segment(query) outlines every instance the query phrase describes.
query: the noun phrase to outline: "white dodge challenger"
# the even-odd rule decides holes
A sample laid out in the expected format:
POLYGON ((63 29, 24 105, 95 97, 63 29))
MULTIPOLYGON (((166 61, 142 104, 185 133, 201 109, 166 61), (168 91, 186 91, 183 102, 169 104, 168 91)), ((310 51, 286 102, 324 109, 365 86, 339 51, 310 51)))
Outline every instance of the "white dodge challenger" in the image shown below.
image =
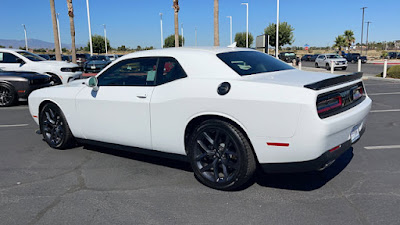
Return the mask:
POLYGON ((250 180, 258 165, 266 172, 297 172, 323 169, 330 165, 356 141, 360 138, 365 129, 365 120, 371 108, 371 99, 367 96, 361 78, 362 74, 338 75, 299 71, 285 63, 261 52, 240 48, 172 48, 132 53, 116 60, 97 75, 86 80, 78 80, 64 85, 41 89, 33 92, 29 97, 29 109, 45 140, 52 148, 61 149, 72 147, 74 143, 100 145, 112 148, 189 160, 197 178, 204 184, 215 189, 226 190, 238 189, 250 180))

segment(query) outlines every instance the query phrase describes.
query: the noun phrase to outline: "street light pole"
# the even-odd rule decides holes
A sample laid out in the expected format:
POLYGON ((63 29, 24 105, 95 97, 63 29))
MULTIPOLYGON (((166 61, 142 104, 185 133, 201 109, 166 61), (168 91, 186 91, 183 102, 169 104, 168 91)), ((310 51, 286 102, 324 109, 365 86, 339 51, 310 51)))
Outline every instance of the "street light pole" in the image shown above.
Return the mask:
POLYGON ((104 34, 105 44, 105 48, 106 56, 108 54, 107 45, 106 30, 106 26, 107 25, 103 24, 104 30, 104 34))
POLYGON ((230 44, 234 43, 232 41, 232 16, 228 16, 226 17, 230 19, 230 44))
POLYGON ((249 46, 248 33, 248 3, 241 3, 242 5, 246 5, 246 48, 250 47, 249 46))
POLYGON ((93 54, 93 48, 92 39, 91 30, 90 19, 89 4, 89 0, 86 0, 87 10, 88 22, 89 36, 90 52, 91 57, 93 54))
POLYGON ((368 21, 367 23, 366 21, 367 25, 367 31, 366 46, 366 54, 367 56, 368 48, 368 40, 369 28, 369 24, 373 22, 368 21))
POLYGON ((164 44, 163 34, 163 30, 162 15, 164 14, 160 13, 159 12, 160 18, 160 22, 161 36, 161 48, 163 48, 164 44))
POLYGON ((59 42, 60 50, 62 54, 62 50, 61 39, 60 32, 59 19, 59 15, 61 14, 57 13, 56 12, 57 26, 58 34, 59 42))
POLYGON ((25 42, 26 51, 28 51, 28 45, 27 38, 27 34, 25 24, 22 24, 22 25, 24 28, 25 42))
POLYGON ((361 8, 362 10, 362 25, 361 40, 361 51, 360 55, 362 55, 363 43, 363 34, 364 20, 364 12, 367 7, 363 7, 361 8))
POLYGON ((279 44, 279 0, 277 0, 277 16, 276 31, 276 48, 275 55, 276 53, 275 57, 278 58, 279 44))
POLYGON ((183 26, 183 22, 181 25, 182 41, 182 48, 184 45, 184 37, 183 26))
POLYGON ((197 46, 197 27, 195 27, 195 46, 197 46))

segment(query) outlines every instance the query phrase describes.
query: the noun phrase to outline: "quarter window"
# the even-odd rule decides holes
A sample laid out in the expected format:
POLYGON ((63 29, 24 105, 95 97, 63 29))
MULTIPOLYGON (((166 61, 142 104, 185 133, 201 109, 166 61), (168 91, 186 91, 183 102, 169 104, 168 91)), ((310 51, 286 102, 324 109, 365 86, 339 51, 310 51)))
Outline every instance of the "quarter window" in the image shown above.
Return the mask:
POLYGON ((180 65, 177 61, 177 60, 171 57, 162 57, 160 58, 159 67, 159 71, 157 78, 157 84, 162 84, 176 80, 187 76, 186 74, 180 65))
POLYGON ((111 67, 101 75, 98 78, 98 85, 101 86, 150 86, 154 85, 155 79, 157 72, 157 58, 138 58, 134 59, 130 59, 122 61, 118 63, 111 67))
POLYGON ((0 63, 17 63, 17 61, 18 57, 10 53, 1 53, 0 51, 0 63))

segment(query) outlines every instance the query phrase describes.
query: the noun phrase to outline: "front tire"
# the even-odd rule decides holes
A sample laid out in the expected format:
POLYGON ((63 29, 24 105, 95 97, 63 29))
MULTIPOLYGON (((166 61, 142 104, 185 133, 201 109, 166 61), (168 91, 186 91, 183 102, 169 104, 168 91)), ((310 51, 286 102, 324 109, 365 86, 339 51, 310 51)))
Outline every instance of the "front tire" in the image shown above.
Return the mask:
POLYGON ((0 107, 6 107, 11 106, 16 103, 17 99, 17 95, 13 87, 14 86, 12 86, 8 84, 0 84, 0 107))
POLYGON ((50 147, 57 149, 65 149, 71 147, 75 141, 64 115, 60 109, 56 105, 52 103, 47 103, 42 109, 40 113, 39 120, 40 129, 44 139, 50 147))
POLYGON ((315 68, 319 68, 319 66, 317 62, 315 64, 315 68))
POLYGON ((325 68, 328 70, 332 69, 331 68, 329 64, 327 62, 325 68))
POLYGON ((253 175, 256 169, 256 162, 251 145, 247 139, 241 131, 231 124, 227 122, 213 119, 205 121, 196 128, 192 134, 188 143, 188 156, 195 175, 199 181, 209 187, 220 190, 235 190, 239 189, 247 183, 253 175))

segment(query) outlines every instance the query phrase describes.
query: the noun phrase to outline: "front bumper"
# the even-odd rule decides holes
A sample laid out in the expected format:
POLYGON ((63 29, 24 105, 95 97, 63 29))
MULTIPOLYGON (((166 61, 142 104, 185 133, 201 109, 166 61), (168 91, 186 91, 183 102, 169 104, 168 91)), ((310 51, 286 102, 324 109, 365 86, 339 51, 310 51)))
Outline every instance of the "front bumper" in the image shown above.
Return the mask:
MULTIPOLYGON (((320 171, 325 169, 335 162, 340 156, 350 149, 352 145, 351 140, 349 140, 341 144, 339 148, 332 151, 328 150, 317 158, 312 160, 299 162, 283 163, 265 163, 259 164, 265 173, 292 173, 301 172, 316 171, 320 171)), ((359 140, 365 131, 365 124, 360 132, 360 137, 357 141, 359 140)))
POLYGON ((38 89, 51 86, 50 82, 45 84, 33 85, 26 85, 23 89, 19 89, 18 92, 18 97, 20 100, 24 100, 28 99, 29 94, 33 91, 38 89))

